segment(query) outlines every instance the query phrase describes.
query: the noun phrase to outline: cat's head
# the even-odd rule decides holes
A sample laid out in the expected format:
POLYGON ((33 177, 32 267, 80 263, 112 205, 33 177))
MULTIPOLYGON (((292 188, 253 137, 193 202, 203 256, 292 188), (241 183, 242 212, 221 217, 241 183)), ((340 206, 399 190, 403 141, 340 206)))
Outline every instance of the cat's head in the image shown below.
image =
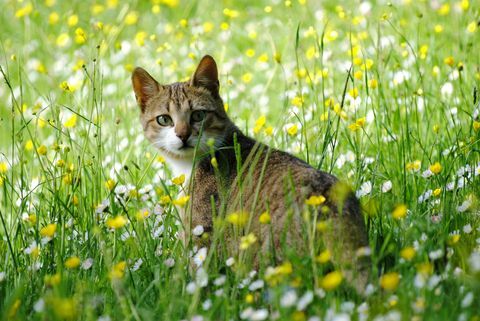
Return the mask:
POLYGON ((178 159, 192 158, 197 145, 200 152, 208 151, 208 142, 212 139, 216 144, 220 144, 226 133, 232 125, 224 109, 223 102, 219 95, 219 86, 217 65, 212 57, 207 55, 202 58, 191 80, 166 85, 158 83, 150 74, 143 69, 138 67, 133 71, 132 82, 137 101, 141 111, 141 120, 146 137, 151 141, 153 145, 169 156, 178 159))

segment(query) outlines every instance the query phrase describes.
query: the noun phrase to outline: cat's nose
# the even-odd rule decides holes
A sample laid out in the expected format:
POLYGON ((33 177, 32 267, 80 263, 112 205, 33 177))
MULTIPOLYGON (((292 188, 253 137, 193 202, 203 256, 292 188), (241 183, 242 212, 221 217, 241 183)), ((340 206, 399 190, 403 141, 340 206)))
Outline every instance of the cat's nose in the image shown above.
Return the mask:
POLYGON ((177 137, 180 138, 180 139, 183 143, 185 146, 187 142, 189 137, 190 137, 190 134, 181 134, 183 135, 177 134, 177 137))

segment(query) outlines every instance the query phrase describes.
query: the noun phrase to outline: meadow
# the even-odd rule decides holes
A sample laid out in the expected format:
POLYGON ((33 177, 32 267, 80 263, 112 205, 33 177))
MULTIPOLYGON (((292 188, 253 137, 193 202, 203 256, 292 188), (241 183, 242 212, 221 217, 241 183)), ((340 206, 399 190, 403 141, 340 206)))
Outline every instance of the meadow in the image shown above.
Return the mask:
MULTIPOLYGON (((184 0, 120 1, 0 0, 0 209, 0 319, 5 320, 253 320, 337 321, 360 320, 480 320, 480 3, 476 1, 405 0, 355 1, 271 0, 248 1, 184 0), (183 248, 178 238, 181 227, 177 207, 185 206, 189 199, 179 195, 186 183, 170 174, 169 165, 144 138, 130 78, 134 66, 142 66, 163 83, 187 80, 204 54, 213 55, 219 65, 221 94, 229 115, 244 132, 269 145, 291 153, 349 183, 361 202, 371 245, 358 254, 372 257, 372 274, 364 296, 355 293, 342 274, 331 265, 329 251, 297 256, 254 270, 238 261, 239 252, 223 258, 210 249, 183 248)), ((237 223, 232 215, 225 216, 225 225, 237 223)), ((326 227, 321 221, 313 228, 320 234, 326 227)), ((254 238, 239 239, 247 248, 254 238)), ((262 223, 270 224, 266 213, 262 223)))

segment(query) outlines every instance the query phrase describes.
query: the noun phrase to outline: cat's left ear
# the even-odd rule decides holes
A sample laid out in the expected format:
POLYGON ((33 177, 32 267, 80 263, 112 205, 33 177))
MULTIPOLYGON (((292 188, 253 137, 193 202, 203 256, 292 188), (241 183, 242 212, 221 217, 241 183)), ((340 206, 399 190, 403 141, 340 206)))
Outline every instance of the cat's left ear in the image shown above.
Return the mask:
POLYGON ((218 71, 216 63, 214 59, 209 55, 205 55, 201 60, 191 80, 190 84, 193 86, 203 87, 209 90, 211 94, 215 97, 219 97, 219 88, 218 71))

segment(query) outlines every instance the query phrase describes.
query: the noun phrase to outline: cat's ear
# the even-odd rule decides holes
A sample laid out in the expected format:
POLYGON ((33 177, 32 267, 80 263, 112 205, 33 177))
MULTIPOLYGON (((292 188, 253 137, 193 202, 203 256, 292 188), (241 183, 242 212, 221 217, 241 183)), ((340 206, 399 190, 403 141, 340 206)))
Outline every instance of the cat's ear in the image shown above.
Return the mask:
POLYGON ((194 86, 203 87, 207 89, 211 92, 214 97, 218 97, 219 93, 219 88, 218 71, 216 63, 214 59, 209 55, 205 55, 201 60, 191 80, 191 85, 194 86))
POLYGON ((132 83, 133 87, 139 107, 141 108, 142 112, 144 112, 147 101, 157 94, 159 90, 159 83, 146 71, 142 68, 136 67, 132 74, 132 83))

